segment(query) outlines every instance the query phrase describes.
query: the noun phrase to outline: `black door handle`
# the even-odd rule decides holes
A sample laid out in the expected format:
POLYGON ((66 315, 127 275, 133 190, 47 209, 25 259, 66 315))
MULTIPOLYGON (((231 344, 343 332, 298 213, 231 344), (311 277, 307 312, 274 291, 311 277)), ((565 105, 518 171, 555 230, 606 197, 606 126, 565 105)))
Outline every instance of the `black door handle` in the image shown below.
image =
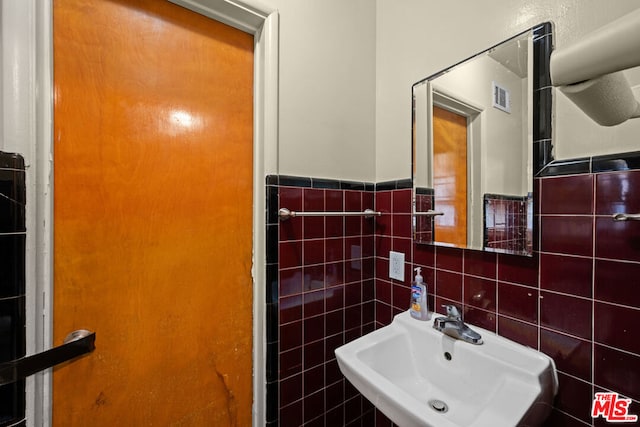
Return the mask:
POLYGON ((63 344, 40 353, 0 364, 0 386, 18 381, 31 375, 82 355, 91 352, 95 349, 95 332, 91 332, 86 330, 78 330, 69 334, 65 339, 63 344))

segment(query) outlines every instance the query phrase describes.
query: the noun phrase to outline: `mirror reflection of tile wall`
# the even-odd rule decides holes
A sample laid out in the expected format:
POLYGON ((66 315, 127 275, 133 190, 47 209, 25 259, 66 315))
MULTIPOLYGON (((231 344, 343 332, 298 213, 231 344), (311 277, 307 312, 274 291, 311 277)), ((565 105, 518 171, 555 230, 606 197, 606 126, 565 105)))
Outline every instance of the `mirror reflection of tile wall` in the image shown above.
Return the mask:
POLYGON ((528 224, 528 208, 533 209, 529 205, 531 199, 527 197, 517 197, 489 194, 485 194, 483 203, 484 219, 484 247, 499 251, 505 251, 509 253, 530 253, 532 250, 532 238, 528 224))

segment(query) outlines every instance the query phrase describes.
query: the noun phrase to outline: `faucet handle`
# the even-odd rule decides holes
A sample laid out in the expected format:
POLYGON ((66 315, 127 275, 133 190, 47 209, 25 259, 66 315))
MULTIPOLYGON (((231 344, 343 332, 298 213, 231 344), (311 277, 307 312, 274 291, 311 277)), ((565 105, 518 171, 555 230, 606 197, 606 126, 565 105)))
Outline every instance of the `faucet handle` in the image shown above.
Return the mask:
POLYGON ((457 307, 453 305, 445 305, 447 304, 441 306, 446 309, 446 313, 447 317, 457 320, 461 320, 461 314, 457 307))

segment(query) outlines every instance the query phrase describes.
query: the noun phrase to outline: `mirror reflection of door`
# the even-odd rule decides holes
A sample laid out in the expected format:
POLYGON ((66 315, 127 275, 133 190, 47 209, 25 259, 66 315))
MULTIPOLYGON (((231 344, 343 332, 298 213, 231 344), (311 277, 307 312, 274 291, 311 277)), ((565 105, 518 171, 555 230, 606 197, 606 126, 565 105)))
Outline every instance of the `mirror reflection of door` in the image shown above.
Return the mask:
POLYGON ((434 225, 434 240, 445 242, 458 246, 467 246, 467 117, 433 105, 433 166, 434 204, 436 210, 444 213, 444 215, 436 217, 434 225))

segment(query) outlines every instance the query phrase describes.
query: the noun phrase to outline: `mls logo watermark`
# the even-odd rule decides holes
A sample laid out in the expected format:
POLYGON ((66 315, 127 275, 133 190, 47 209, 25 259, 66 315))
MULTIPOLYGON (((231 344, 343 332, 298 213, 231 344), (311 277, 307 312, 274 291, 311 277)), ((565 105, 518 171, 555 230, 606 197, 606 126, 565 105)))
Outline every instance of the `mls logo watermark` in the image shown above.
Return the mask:
POLYGON ((637 415, 628 414, 629 405, 631 404, 631 399, 622 398, 615 392, 597 392, 593 401, 592 411, 591 414, 592 418, 596 418, 601 417, 605 418, 607 422, 617 422, 621 423, 628 422, 635 422, 639 419, 637 415))

